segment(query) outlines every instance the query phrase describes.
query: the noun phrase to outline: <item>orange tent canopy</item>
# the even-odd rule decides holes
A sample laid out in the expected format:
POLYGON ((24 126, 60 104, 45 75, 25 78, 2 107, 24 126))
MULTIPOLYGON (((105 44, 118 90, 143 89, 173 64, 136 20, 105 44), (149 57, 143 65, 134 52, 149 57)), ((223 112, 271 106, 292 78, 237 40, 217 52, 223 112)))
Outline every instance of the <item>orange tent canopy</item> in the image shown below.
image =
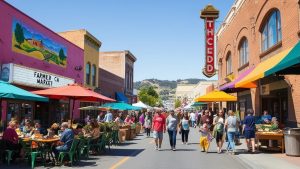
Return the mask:
POLYGON ((222 91, 213 91, 205 95, 199 97, 194 100, 197 102, 211 102, 232 101, 237 101, 237 97, 233 96, 222 91))
POLYGON ((114 102, 115 100, 102 95, 95 92, 87 88, 81 86, 77 84, 72 84, 70 85, 61 87, 53 88, 42 90, 34 91, 33 93, 51 98, 52 99, 70 99, 84 101, 99 101, 114 102))

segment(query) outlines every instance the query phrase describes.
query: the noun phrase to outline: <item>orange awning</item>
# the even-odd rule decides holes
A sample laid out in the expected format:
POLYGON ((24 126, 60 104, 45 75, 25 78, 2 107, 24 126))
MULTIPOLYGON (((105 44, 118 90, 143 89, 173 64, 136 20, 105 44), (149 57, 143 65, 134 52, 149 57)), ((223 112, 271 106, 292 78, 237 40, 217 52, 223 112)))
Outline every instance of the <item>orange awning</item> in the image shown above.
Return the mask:
POLYGON ((211 92, 205 95, 199 97, 194 100, 197 102, 213 102, 230 101, 237 101, 237 97, 233 96, 222 91, 215 91, 211 92))

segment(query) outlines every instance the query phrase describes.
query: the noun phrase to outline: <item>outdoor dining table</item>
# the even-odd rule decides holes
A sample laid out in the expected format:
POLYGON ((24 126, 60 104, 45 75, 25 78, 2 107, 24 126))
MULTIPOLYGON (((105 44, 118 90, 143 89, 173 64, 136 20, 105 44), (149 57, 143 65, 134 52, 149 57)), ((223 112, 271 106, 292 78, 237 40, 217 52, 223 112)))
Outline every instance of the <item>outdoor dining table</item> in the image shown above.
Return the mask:
POLYGON ((56 160, 54 156, 53 155, 52 148, 53 144, 57 143, 60 139, 59 137, 55 137, 51 138, 21 138, 24 142, 28 141, 32 141, 36 144, 34 148, 35 148, 39 147, 43 154, 46 160, 48 154, 48 158, 54 165, 56 162, 56 160))

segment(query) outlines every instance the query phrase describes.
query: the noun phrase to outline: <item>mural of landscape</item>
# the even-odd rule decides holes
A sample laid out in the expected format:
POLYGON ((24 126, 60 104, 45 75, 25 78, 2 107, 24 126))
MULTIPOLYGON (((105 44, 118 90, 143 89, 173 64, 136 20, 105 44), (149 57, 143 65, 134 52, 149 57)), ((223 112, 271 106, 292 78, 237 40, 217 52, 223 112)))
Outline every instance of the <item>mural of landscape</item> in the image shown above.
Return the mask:
POLYGON ((46 61, 52 64, 55 64, 64 67, 66 67, 67 61, 67 48, 64 46, 56 42, 27 25, 16 19, 13 20, 12 31, 12 50, 15 52, 29 56, 37 59, 46 61))

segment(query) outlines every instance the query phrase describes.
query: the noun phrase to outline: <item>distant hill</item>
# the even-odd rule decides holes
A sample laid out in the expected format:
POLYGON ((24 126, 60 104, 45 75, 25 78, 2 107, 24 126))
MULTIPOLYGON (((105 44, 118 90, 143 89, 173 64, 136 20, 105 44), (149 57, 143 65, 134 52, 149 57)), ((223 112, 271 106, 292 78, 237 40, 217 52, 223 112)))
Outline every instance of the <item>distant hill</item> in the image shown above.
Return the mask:
POLYGON ((175 94, 176 90, 177 84, 196 84, 200 81, 206 81, 205 79, 201 79, 192 78, 188 79, 180 79, 171 81, 167 80, 149 79, 141 80, 143 81, 138 81, 134 83, 134 89, 135 89, 139 90, 141 87, 148 86, 154 86, 156 90, 160 95, 163 101, 166 100, 174 99, 175 94))

